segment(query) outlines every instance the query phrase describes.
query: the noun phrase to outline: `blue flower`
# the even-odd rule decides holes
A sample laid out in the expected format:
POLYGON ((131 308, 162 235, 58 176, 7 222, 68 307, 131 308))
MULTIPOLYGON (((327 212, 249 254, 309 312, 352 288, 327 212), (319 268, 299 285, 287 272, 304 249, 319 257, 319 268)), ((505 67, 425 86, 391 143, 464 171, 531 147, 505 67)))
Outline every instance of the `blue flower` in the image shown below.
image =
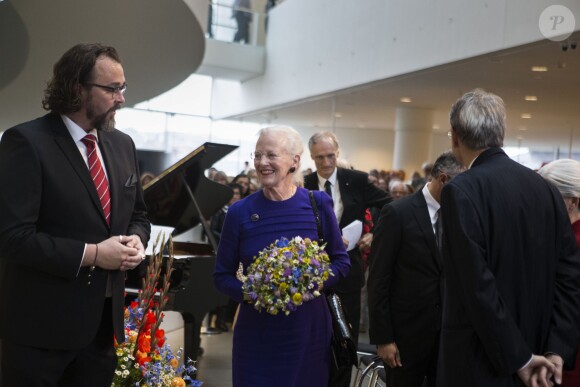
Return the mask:
POLYGON ((287 247, 289 244, 289 240, 287 238, 283 237, 281 237, 276 243, 277 246, 281 248, 283 247, 287 247))

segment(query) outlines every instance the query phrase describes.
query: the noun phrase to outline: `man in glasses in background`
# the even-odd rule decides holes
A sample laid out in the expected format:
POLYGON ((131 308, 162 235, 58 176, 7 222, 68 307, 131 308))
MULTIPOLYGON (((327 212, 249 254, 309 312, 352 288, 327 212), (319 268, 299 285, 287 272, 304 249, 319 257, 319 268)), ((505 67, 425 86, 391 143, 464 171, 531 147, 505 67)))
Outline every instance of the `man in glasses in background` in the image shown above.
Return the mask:
MULTIPOLYGON (((316 171, 305 177, 304 184, 305 189, 326 191, 332 198, 334 203, 334 211, 341 229, 343 229, 357 219, 364 224, 366 209, 375 207, 379 209, 391 201, 390 195, 369 182, 367 173, 350 169, 338 167, 339 149, 338 139, 333 132, 323 131, 314 134, 309 140, 308 144, 311 156, 316 166, 316 171)), ((356 247, 348 251, 351 264, 351 269, 347 277, 340 281, 334 288, 336 292, 341 298, 347 318, 352 327, 355 345, 358 341, 361 310, 361 289, 364 284, 364 276, 363 263, 359 248, 370 247, 372 240, 372 232, 361 237, 356 247)), ((331 375, 329 386, 337 387, 350 386, 352 366, 331 375)), ((346 246, 351 241, 344 241, 346 246)))
POLYGON ((144 247, 149 239, 150 227, 147 217, 134 145, 130 137, 115 129, 115 113, 124 102, 126 83, 119 57, 114 48, 97 44, 79 44, 68 50, 54 66, 53 76, 44 93, 43 107, 51 113, 35 120, 18 125, 4 132, 0 145, 0 298, 0 336, 2 340, 2 386, 109 386, 117 363, 112 340, 123 341, 124 271, 135 268, 144 257, 144 247))

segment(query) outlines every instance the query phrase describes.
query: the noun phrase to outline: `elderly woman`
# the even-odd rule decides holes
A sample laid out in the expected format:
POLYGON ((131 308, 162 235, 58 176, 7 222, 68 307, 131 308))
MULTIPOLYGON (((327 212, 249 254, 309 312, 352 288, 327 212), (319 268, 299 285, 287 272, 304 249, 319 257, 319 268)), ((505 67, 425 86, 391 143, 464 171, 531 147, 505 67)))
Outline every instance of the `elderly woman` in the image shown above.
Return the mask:
MULTIPOLYGON (((550 162, 543 167, 537 172, 556 187, 561 194, 566 205, 578 247, 580 247, 580 162, 570 159, 561 159, 550 162)), ((562 386, 567 387, 580 386, 580 347, 576 357, 576 362, 574 371, 564 371, 562 386)))
MULTIPOLYGON (((299 172, 303 143, 297 131, 288 127, 269 127, 260 131, 253 158, 255 167, 262 189, 231 206, 226 217, 218 250, 214 280, 217 288, 241 304, 233 338, 233 387, 285 386, 318 387, 327 385, 330 366, 331 317, 324 297, 318 297, 304 303, 288 315, 281 313, 274 315, 264 312, 259 312, 251 305, 244 303, 242 284, 236 275, 240 262, 246 270, 261 250, 282 237, 290 239, 296 236, 318 240, 318 231, 308 190, 298 187, 293 181, 294 174, 299 172)), ((331 199, 317 190, 314 194, 321 220, 327 252, 331 260, 331 268, 334 274, 325 283, 325 287, 332 286, 346 275, 350 268, 349 259, 342 242, 331 199)))

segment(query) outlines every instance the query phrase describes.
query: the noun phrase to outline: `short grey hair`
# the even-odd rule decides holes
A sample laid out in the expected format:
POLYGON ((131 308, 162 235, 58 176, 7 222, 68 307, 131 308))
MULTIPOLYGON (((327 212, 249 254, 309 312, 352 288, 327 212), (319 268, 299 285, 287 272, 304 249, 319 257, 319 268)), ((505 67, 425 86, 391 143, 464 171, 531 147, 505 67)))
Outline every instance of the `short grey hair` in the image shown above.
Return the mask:
POLYGON ((570 159, 559 159, 551 162, 542 167, 538 172, 544 178, 555 186, 564 198, 576 197, 580 198, 580 162, 570 159))
MULTIPOLYGON (((295 155, 302 156, 304 150, 303 141, 300 133, 293 128, 288 126, 269 126, 261 129, 258 133, 258 138, 265 134, 274 134, 278 135, 282 143, 282 145, 290 154, 295 155)), ((300 161, 297 169, 300 169, 300 161)))
POLYGON ((454 103, 450 112, 450 123, 452 129, 460 141, 467 147, 472 150, 480 150, 492 147, 502 147, 505 133, 506 123, 505 125, 506 117, 504 101, 498 96, 480 89, 475 89, 465 94, 454 103))
POLYGON ((322 132, 318 132, 311 136, 308 142, 308 146, 310 151, 312 151, 312 147, 316 144, 322 141, 328 141, 334 144, 337 150, 339 149, 339 141, 337 137, 333 132, 327 131, 320 131, 322 132))
POLYGON ((456 158, 450 150, 441 154, 436 160, 432 167, 431 173, 431 177, 436 179, 442 173, 446 174, 452 179, 459 174, 465 170, 465 168, 456 158))

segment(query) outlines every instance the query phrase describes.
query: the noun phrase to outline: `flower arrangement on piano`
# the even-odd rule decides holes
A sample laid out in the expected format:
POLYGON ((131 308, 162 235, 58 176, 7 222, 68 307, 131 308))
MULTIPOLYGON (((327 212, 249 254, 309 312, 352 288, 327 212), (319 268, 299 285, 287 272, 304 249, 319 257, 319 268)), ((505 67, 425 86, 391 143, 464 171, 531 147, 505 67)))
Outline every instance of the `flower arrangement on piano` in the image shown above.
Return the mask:
POLYGON ((246 301, 254 305, 255 309, 259 311, 263 309, 268 313, 276 315, 281 311, 287 315, 296 310, 298 306, 319 296, 325 282, 332 273, 329 256, 324 249, 325 245, 321 246, 315 241, 297 236, 290 240, 283 237, 273 243, 261 251, 247 269, 247 276, 240 277, 243 283, 242 287, 246 301))
POLYGON ((171 237, 167 243, 162 239, 158 250, 159 237, 153 250, 158 252, 152 255, 148 263, 146 275, 142 280, 142 287, 139 291, 138 298, 125 308, 124 322, 125 330, 125 341, 121 343, 115 342, 115 348, 118 361, 113 380, 112 386, 185 387, 187 379, 195 387, 201 386, 201 382, 191 378, 196 370, 191 359, 184 363, 181 358, 182 348, 174 354, 166 340, 164 330, 159 328, 164 316, 162 311, 167 301, 167 293, 169 289, 173 260, 173 245, 171 237), (163 253, 166 249, 169 252, 164 274, 159 285, 163 260, 163 253), (160 296, 155 297, 158 291, 160 296))

